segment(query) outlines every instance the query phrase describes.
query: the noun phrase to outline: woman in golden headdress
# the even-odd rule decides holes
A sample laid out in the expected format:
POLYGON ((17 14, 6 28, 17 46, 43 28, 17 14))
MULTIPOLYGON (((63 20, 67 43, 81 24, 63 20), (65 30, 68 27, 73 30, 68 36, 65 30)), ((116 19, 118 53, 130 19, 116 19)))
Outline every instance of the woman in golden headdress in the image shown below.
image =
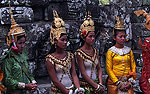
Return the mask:
POLYGON ((11 22, 11 28, 9 33, 8 34, 7 39, 7 43, 8 47, 10 47, 9 51, 4 55, 2 61, 1 66, 2 64, 2 69, 4 76, 4 77, 3 81, 5 86, 7 87, 6 94, 30 94, 36 91, 37 87, 36 82, 33 77, 28 67, 27 59, 27 55, 25 49, 25 44, 26 38, 25 31, 20 27, 18 27, 18 23, 17 25, 12 15, 12 12, 10 8, 11 22))
POLYGON ((54 21, 52 23, 50 35, 50 41, 54 50, 55 51, 51 51, 49 55, 47 55, 46 60, 46 64, 48 71, 50 77, 52 81, 51 86, 51 94, 73 94, 73 89, 75 93, 76 94, 82 94, 84 93, 84 89, 80 87, 79 81, 77 76, 76 73, 75 68, 75 64, 74 55, 72 53, 65 51, 65 49, 67 46, 67 40, 68 42, 67 33, 65 28, 65 24, 64 21, 60 18, 59 17, 56 11, 53 11, 54 15, 54 21), (74 88, 76 87, 76 89, 74 88), (75 84, 75 87, 74 86, 75 84))
POLYGON ((135 83, 136 73, 136 64, 134 58, 133 52, 132 51, 130 47, 124 46, 124 44, 126 40, 126 34, 125 27, 123 23, 123 21, 120 17, 116 17, 117 22, 114 28, 113 34, 113 38, 115 41, 116 42, 115 45, 108 49, 106 56, 106 69, 108 76, 107 82, 107 86, 108 94, 133 94, 133 89, 132 85, 135 83))
POLYGON ((80 35, 81 39, 83 42, 83 46, 77 50, 75 54, 76 54, 77 59, 80 71, 79 78, 80 76, 81 80, 80 78, 81 86, 83 86, 86 91, 84 92, 87 94, 95 94, 103 92, 104 90, 102 83, 102 70, 101 70, 99 58, 97 49, 92 47, 94 46, 93 45, 95 41, 95 31, 94 22, 91 18, 91 16, 90 12, 88 12, 85 18, 83 23, 80 28, 80 35))

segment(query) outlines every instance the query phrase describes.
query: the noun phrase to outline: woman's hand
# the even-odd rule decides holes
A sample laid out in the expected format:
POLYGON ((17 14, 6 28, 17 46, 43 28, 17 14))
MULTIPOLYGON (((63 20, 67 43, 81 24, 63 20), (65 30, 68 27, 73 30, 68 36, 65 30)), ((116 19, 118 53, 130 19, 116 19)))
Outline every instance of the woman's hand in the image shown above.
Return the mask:
POLYGON ((126 92, 125 86, 122 81, 117 81, 116 84, 118 88, 119 89, 124 92, 126 92))
POLYGON ((118 88, 122 91, 125 92, 127 91, 124 84, 120 84, 122 85, 118 88))
POLYGON ((127 84, 125 84, 125 89, 128 91, 132 86, 131 82, 127 82, 127 84))
POLYGON ((97 88, 95 89, 95 93, 101 93, 105 91, 105 90, 102 84, 98 84, 97 88))
POLYGON ((129 82, 126 83, 128 84, 122 85, 119 89, 122 91, 127 92, 132 86, 133 85, 129 82))
POLYGON ((101 90, 99 91, 104 92, 105 90, 103 86, 102 86, 101 85, 101 90))
POLYGON ((26 84, 25 87, 25 89, 29 90, 30 93, 32 93, 36 91, 37 89, 37 84, 33 83, 29 83, 31 84, 26 84))

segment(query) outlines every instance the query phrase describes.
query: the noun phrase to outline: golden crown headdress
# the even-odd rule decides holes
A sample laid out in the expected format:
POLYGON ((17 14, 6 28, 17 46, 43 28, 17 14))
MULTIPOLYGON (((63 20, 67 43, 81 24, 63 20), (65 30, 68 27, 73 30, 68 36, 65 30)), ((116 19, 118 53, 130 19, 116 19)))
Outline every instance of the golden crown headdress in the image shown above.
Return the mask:
POLYGON ((18 25, 15 21, 12 14, 13 14, 11 8, 10 6, 9 11, 11 18, 11 28, 9 32, 6 40, 7 40, 7 45, 10 46, 12 42, 15 50, 16 48, 15 49, 16 46, 15 42, 17 42, 17 36, 25 35, 25 31, 20 27, 18 27, 18 25))
POLYGON ((117 16, 116 17, 117 24, 116 22, 114 29, 119 30, 125 30, 125 26, 122 18, 121 18, 117 16))
POLYGON ((62 33, 67 33, 66 30, 64 21, 60 18, 55 10, 53 11, 54 21, 52 23, 50 34, 50 41, 53 45, 54 43, 54 39, 57 39, 57 41, 60 37, 62 33))
POLYGON ((88 11, 85 16, 83 24, 80 26, 80 31, 79 32, 81 37, 85 37, 88 33, 90 31, 95 31, 94 22, 92 19, 91 13, 88 11))

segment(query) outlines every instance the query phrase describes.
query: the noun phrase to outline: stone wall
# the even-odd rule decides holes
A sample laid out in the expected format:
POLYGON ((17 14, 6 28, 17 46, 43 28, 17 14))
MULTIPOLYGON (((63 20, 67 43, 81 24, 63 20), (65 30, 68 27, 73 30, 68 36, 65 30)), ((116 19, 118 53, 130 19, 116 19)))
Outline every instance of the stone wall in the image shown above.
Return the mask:
MULTIPOLYGON (((98 48, 101 61, 101 66, 103 70, 103 80, 104 84, 107 76, 105 68, 105 55, 107 51, 112 45, 112 30, 114 26, 115 20, 115 16, 121 16, 124 20, 127 29, 128 37, 126 38, 131 39, 125 44, 130 47, 131 47, 134 53, 137 66, 137 71, 138 75, 137 78, 137 82, 139 81, 141 72, 142 65, 141 50, 138 45, 138 36, 143 35, 148 35, 149 33, 145 28, 143 24, 145 23, 145 20, 142 16, 138 17, 132 12, 136 10, 143 9, 149 13, 150 7, 149 8, 150 3, 149 0, 110 0, 109 4, 105 5, 99 5, 99 0, 11 0, 11 8, 13 12, 13 15, 18 24, 26 31, 28 38, 27 44, 30 68, 35 77, 38 81, 40 85, 40 89, 38 90, 40 94, 47 94, 49 89, 48 89, 50 81, 45 65, 45 56, 50 52, 51 46, 49 40, 49 36, 50 28, 53 17, 52 10, 56 10, 60 16, 64 19, 69 37, 70 44, 67 49, 73 52, 80 46, 79 40, 79 36, 78 32, 80 26, 83 21, 85 13, 87 10, 91 11, 95 23, 96 29, 96 38, 95 47, 98 48)), ((8 49, 7 48, 5 37, 6 37, 10 27, 9 4, 9 0, 0 0, 0 52, 1 54, 8 49)), ((135 93, 139 94, 140 92, 138 82, 134 89, 135 93)))

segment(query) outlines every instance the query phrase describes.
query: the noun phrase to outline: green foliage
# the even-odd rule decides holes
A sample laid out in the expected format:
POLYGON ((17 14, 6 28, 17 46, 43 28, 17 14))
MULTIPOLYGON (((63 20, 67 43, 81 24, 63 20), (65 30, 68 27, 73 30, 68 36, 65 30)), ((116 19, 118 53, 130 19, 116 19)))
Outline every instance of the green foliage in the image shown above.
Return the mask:
POLYGON ((109 5, 110 3, 110 1, 108 0, 99 0, 99 5, 109 5))

